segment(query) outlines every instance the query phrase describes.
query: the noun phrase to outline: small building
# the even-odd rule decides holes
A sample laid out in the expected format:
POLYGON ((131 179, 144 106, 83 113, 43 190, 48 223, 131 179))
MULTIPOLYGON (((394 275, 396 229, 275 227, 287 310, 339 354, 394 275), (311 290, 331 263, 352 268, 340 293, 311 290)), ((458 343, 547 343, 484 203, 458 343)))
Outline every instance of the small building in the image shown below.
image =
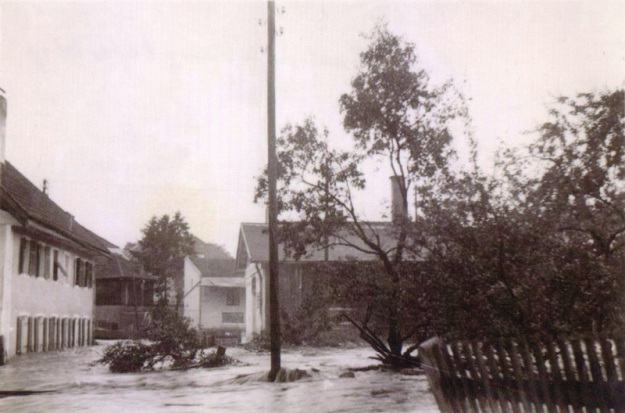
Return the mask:
MULTIPOLYGON (((353 261, 370 263, 379 259, 352 229, 346 228, 334 239, 328 239, 328 248, 310 249, 297 261, 285 255, 283 245, 279 246, 278 254, 279 264, 278 294, 279 294, 281 318, 291 318, 302 305, 305 298, 314 293, 315 282, 325 284, 324 275, 312 269, 316 264, 353 261)), ((250 340, 256 335, 268 331, 269 325, 269 250, 268 227, 267 223, 241 223, 235 263, 235 273, 244 276, 246 289, 245 339, 250 340)), ((396 245, 396 230, 391 222, 366 222, 363 231, 369 232, 368 236, 384 250, 393 251, 396 245)), ((397 187, 397 180, 394 176, 391 180, 391 193, 393 214, 402 210, 397 187)), ((423 257, 413 256, 410 252, 405 252, 405 260, 417 263, 423 261, 423 257)), ((332 310, 343 311, 337 308, 328 308, 332 310)))
POLYGON ((195 237, 195 254, 185 258, 184 265, 184 316, 190 318, 193 326, 214 338, 216 344, 228 345, 239 342, 245 327, 244 321, 245 307, 245 281, 242 274, 234 274, 234 259, 220 247, 205 242, 195 237))
POLYGON ((71 214, 65 211, 34 185, 10 163, 4 159, 7 102, 4 96, 0 96, 0 328, 1 342, 4 348, 0 356, 3 363, 5 353, 8 358, 29 352, 38 352, 91 344, 93 336, 94 304, 94 262, 97 257, 108 255, 107 242, 78 223, 71 214))
POLYGON ((96 321, 95 338, 108 339, 130 338, 136 335, 149 320, 149 312, 154 303, 154 288, 156 281, 156 277, 146 273, 139 262, 129 254, 112 245, 109 249, 111 253, 108 257, 100 257, 95 260, 96 276, 96 321))

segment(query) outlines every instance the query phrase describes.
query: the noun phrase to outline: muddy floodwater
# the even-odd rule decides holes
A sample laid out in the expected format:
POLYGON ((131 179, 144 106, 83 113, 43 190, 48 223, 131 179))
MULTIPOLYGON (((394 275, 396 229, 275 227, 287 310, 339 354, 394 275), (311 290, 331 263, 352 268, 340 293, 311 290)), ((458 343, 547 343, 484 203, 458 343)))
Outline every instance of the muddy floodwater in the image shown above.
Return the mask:
POLYGON ((111 413, 134 412, 307 412, 438 412, 433 396, 428 388, 427 379, 422 375, 404 375, 380 371, 357 371, 354 378, 339 378, 349 367, 363 367, 376 364, 369 357, 374 354, 369 348, 339 349, 321 349, 307 348, 283 351, 282 362, 284 367, 319 371, 310 378, 298 382, 282 384, 257 382, 240 384, 232 382, 237 376, 267 371, 269 367, 269 355, 252 353, 240 348, 228 349, 227 354, 246 364, 241 366, 228 366, 223 368, 129 374, 111 374, 104 365, 90 366, 91 362, 97 359, 104 348, 104 343, 93 347, 15 357, 8 365, 0 368, 0 390, 34 390, 51 392, 25 396, 0 398, 0 412, 102 412, 111 413))

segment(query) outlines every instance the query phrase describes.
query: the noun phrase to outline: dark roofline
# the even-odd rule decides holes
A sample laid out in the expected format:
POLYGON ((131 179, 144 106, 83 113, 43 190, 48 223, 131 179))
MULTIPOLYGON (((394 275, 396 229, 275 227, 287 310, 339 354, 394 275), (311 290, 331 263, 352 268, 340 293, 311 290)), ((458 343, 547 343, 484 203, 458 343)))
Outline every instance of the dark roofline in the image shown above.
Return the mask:
POLYGON ((0 194, 2 203, 7 203, 1 206, 10 213, 25 227, 29 227, 29 221, 49 229, 87 249, 106 255, 109 255, 108 245, 115 246, 101 237, 100 237, 77 222, 72 215, 65 211, 40 190, 14 166, 10 162, 6 161, 1 165, 2 171, 2 178, 0 182, 1 193, 0 194), (11 193, 12 190, 20 191, 24 191, 39 198, 44 200, 43 208, 49 208, 50 212, 68 220, 71 224, 69 229, 66 229, 59 224, 51 219, 45 219, 44 213, 36 210, 35 206, 30 210, 16 199, 15 194, 11 193), (14 175, 16 187, 7 187, 6 180, 7 175, 13 173, 14 175))

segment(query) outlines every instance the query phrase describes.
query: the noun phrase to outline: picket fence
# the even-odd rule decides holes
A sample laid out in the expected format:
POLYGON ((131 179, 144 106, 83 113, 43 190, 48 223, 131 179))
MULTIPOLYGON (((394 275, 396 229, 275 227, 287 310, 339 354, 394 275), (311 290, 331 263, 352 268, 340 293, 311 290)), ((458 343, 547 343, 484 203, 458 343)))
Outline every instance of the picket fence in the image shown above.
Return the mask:
POLYGON ((446 343, 438 338, 432 338, 419 347, 419 355, 441 413, 475 413, 480 412, 503 413, 585 413, 625 413, 625 347, 622 339, 592 339, 558 340, 546 343, 532 344, 505 339, 494 342, 465 341, 446 343))

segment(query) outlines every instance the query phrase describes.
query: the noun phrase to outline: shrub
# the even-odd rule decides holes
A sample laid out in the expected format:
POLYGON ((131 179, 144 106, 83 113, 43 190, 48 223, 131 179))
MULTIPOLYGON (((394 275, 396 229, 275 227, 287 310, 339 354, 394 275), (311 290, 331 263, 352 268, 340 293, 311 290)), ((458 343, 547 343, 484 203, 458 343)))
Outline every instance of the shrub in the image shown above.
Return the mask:
POLYGON ((261 334, 254 334, 252 340, 245 344, 244 347, 247 350, 251 352, 265 352, 270 350, 270 340, 268 334, 265 332, 261 334))
POLYGON ((159 363, 164 364, 170 362, 173 368, 183 368, 195 362, 201 347, 199 338, 196 330, 190 327, 190 320, 181 316, 176 310, 163 306, 159 306, 152 311, 152 321, 143 330, 145 341, 137 340, 130 340, 118 342, 106 348, 102 357, 94 363, 99 364, 107 364, 111 372, 117 372, 122 373, 153 369, 159 363))
POLYGON ((163 306, 157 306, 152 313, 152 322, 144 329, 145 337, 151 342, 151 346, 156 362, 163 362, 169 359, 173 362, 173 367, 182 367, 192 362, 201 348, 201 343, 196 330, 190 326, 190 320, 180 315, 176 310, 163 306))
POLYGON ((149 365, 149 361, 153 358, 151 347, 137 340, 121 341, 107 347, 103 355, 96 363, 104 364, 108 364, 110 371, 116 373, 124 373, 141 371, 149 365))

